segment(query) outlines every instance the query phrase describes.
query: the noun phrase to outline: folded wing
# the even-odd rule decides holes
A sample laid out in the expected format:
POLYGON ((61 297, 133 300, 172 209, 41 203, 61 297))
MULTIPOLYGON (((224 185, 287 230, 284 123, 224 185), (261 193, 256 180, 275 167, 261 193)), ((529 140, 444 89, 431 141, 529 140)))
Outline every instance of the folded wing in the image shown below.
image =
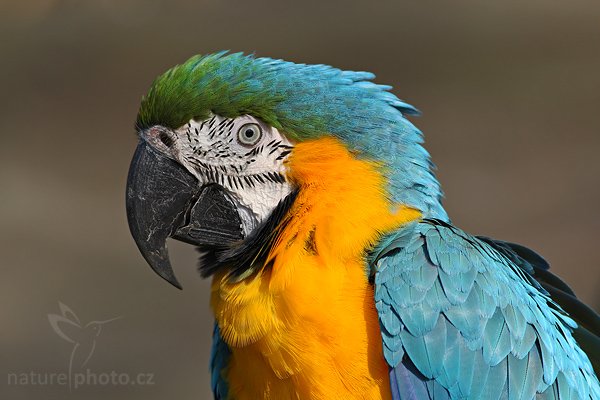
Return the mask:
POLYGON ((551 278, 544 260, 529 250, 519 246, 472 236, 442 221, 425 220, 406 227, 385 239, 372 255, 371 263, 374 275, 376 305, 379 315, 385 357, 390 366, 393 399, 440 399, 449 398, 494 399, 504 398, 515 399, 579 399, 600 398, 600 386, 589 359, 576 342, 573 332, 577 325, 550 296, 551 287, 573 297, 572 292, 558 283, 547 283, 551 278))

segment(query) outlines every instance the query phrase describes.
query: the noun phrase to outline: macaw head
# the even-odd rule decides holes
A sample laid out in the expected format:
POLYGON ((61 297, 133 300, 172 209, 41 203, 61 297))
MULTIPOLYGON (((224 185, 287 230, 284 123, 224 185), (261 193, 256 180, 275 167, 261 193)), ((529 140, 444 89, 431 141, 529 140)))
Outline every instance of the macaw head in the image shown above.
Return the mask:
POLYGON ((158 77, 142 101, 136 123, 140 139, 130 167, 127 185, 127 213, 131 233, 145 259, 158 274, 176 287, 180 287, 169 263, 166 240, 171 237, 197 246, 209 255, 200 271, 206 276, 214 273, 219 266, 227 265, 233 275, 244 276, 272 238, 270 234, 276 225, 280 224, 296 198, 298 187, 288 176, 287 162, 297 144, 327 137, 335 138, 356 156, 378 161, 385 167, 389 197, 392 201, 419 209, 426 216, 445 219, 446 215, 440 203, 441 191, 432 171, 428 155, 420 144, 422 140, 420 133, 402 114, 416 114, 415 109, 389 92, 390 87, 372 83, 373 73, 344 71, 323 65, 307 65, 237 54, 218 53, 206 56, 196 56, 158 77))

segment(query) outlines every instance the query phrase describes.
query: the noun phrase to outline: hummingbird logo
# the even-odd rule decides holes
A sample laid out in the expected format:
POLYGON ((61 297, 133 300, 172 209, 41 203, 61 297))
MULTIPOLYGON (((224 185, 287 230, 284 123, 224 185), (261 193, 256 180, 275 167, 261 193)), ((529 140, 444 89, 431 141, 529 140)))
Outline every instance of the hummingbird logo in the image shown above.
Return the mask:
POLYGON ((100 321, 93 321, 83 324, 71 308, 59 301, 60 314, 48 314, 49 323, 56 334, 66 341, 73 344, 69 362, 69 382, 74 368, 82 368, 87 364, 94 353, 98 338, 102 331, 103 326, 108 323, 122 318, 122 316, 100 321))

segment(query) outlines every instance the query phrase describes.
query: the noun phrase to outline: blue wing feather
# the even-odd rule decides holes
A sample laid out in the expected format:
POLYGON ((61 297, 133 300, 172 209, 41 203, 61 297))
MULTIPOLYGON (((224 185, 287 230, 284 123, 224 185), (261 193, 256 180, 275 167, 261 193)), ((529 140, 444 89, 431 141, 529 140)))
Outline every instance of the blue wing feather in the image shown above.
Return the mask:
POLYGON ((213 340, 210 360, 211 380, 211 386, 215 400, 226 400, 228 396, 228 385, 223 374, 228 362, 230 355, 230 351, 228 347, 221 338, 218 325, 214 323, 213 340))
MULTIPOLYGON (((513 245, 470 236, 442 220, 424 220, 409 225, 384 239, 372 255, 370 263, 374 272, 375 300, 382 328, 384 356, 389 364, 393 399, 479 398, 484 399, 529 399, 537 397, 551 399, 600 399, 600 385, 588 358, 573 338, 571 330, 577 326, 529 274, 534 269, 511 250, 513 245)), ((527 253, 539 268, 548 266, 527 253)))
POLYGON ((409 362, 405 363, 403 362, 390 371, 390 381, 392 385, 392 391, 393 399, 412 400, 419 400, 431 398, 427 384, 428 380, 423 377, 413 364, 409 362))

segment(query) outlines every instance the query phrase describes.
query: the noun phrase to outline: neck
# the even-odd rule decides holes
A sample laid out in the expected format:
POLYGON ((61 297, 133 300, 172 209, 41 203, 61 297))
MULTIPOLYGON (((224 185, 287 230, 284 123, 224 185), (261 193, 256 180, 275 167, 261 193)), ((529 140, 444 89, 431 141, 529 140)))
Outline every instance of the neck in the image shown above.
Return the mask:
POLYGON ((448 216, 441 203, 443 195, 440 184, 432 171, 435 167, 431 160, 429 155, 422 145, 423 141, 423 135, 413 124, 404 117, 395 113, 387 119, 383 118, 374 126, 366 127, 363 131, 353 134, 340 134, 342 138, 349 143, 351 148, 370 158, 383 161, 388 182, 386 188, 393 202, 408 205, 421 211, 424 218, 434 218, 449 222, 448 216))
POLYGON ((297 144, 288 162, 290 180, 300 189, 285 229, 269 255, 274 267, 287 270, 294 268, 294 261, 289 258, 308 251, 326 260, 362 258, 366 250, 373 247, 383 234, 422 215, 416 208, 391 201, 387 191, 387 180, 383 177, 384 167, 378 163, 358 159, 344 147, 342 143, 333 138, 328 137, 297 144))

